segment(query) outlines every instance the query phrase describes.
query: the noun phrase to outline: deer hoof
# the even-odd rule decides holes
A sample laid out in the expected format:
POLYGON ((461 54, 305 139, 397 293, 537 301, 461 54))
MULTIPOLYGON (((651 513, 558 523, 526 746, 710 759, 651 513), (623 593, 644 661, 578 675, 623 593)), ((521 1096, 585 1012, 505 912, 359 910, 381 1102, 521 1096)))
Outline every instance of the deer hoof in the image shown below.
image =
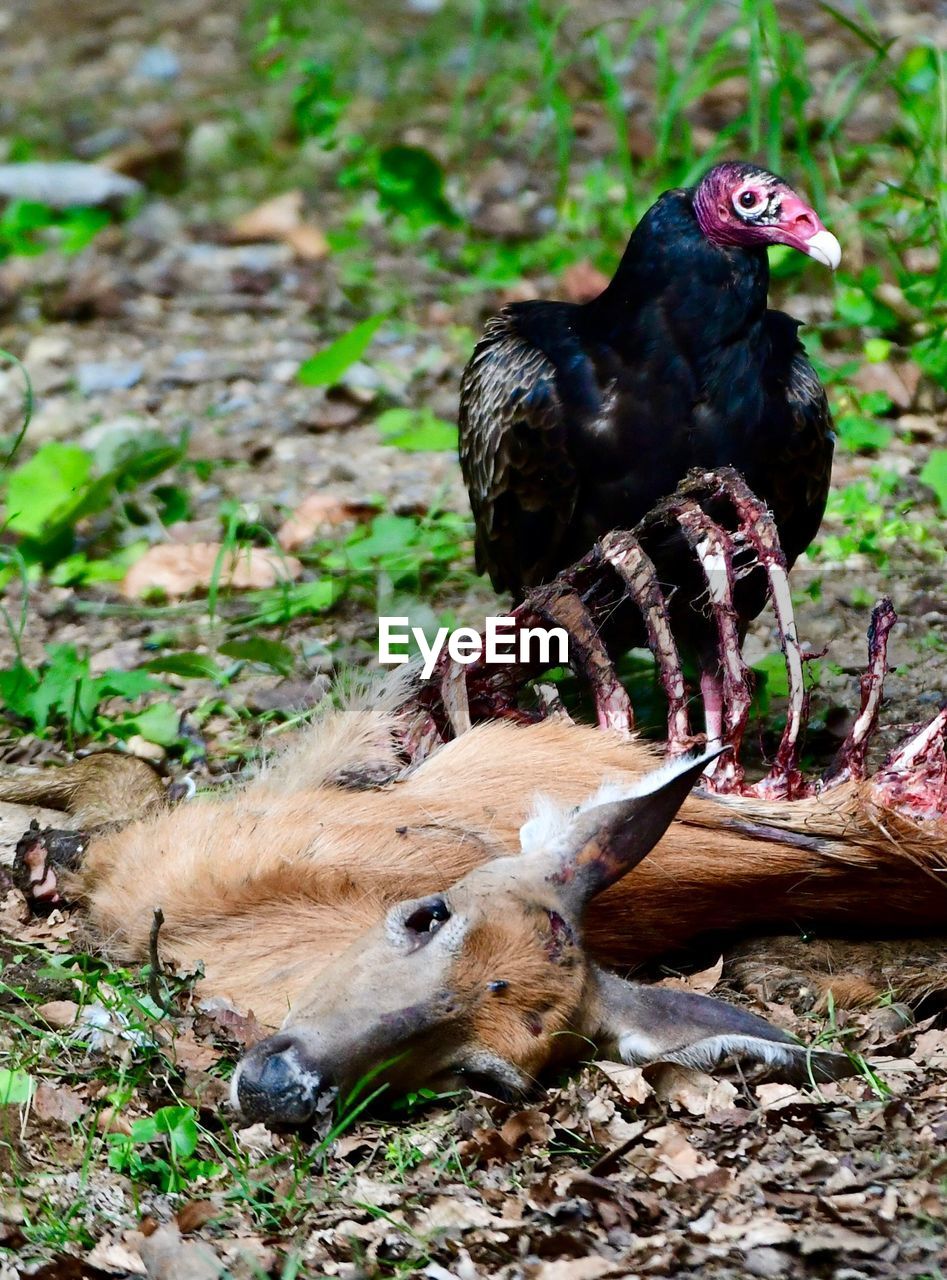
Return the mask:
POLYGON ((73 870, 78 866, 87 843, 85 833, 47 828, 41 830, 35 822, 18 842, 12 871, 14 882, 23 893, 33 912, 43 913, 64 904, 60 883, 63 873, 73 870))

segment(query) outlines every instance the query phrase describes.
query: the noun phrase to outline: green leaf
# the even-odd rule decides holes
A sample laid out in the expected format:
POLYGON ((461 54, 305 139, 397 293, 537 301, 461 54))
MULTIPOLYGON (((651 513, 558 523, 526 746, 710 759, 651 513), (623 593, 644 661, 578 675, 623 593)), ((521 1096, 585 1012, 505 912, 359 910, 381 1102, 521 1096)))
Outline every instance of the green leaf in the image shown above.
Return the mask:
POLYGON ((947 388, 947 342, 943 334, 934 334, 914 344, 911 349, 911 354, 922 370, 927 375, 943 387, 947 388))
POLYGON ((28 1073, 6 1068, 0 1068, 0 1106, 7 1105, 19 1105, 28 1103, 32 1096, 34 1083, 33 1079, 28 1073))
POLYGON ((852 286, 838 288, 836 295, 836 306, 841 319, 847 323, 856 326, 861 326, 871 323, 874 313, 874 307, 871 299, 859 288, 852 286))
POLYGON ((459 225, 461 220, 446 198, 444 192, 444 172, 436 158, 424 148, 397 145, 385 149, 378 158, 376 176, 380 202, 383 207, 404 215, 416 226, 424 226, 432 224, 459 225))
POLYGON ((871 452, 883 449, 893 439, 893 432, 891 428, 874 419, 857 414, 847 414, 838 418, 836 425, 840 445, 849 452, 871 452))
POLYGON ((295 659, 292 650, 285 645, 260 637, 253 637, 245 639, 230 641, 219 647, 218 652, 224 656, 238 660, 260 664, 269 667, 283 675, 289 675, 293 669, 295 659))
POLYGON ((117 733, 129 731, 139 734, 148 741, 164 747, 174 746, 180 739, 179 727, 180 719, 178 710, 169 702, 156 702, 137 715, 127 718, 115 727, 117 733))
POLYGON ((350 366, 359 360, 368 348, 386 317, 382 315, 368 318, 302 364, 298 372, 298 380, 305 386, 332 386, 337 384, 350 366))
POLYGON ((456 425, 436 417, 430 409, 425 408, 418 410, 398 408, 384 411, 377 420, 377 426, 384 443, 409 452, 442 451, 456 452, 458 444, 458 431, 456 425))
POLYGON ((7 492, 7 526, 14 531, 30 537, 39 536, 48 525, 55 522, 55 517, 87 487, 91 470, 91 457, 86 451, 75 446, 52 441, 41 447, 33 457, 10 475, 7 492))
POLYGON ((932 451, 920 473, 919 479, 934 491, 937 499, 939 510, 942 515, 947 515, 947 449, 937 449, 932 451))
POLYGON ((140 669, 144 671, 176 675, 183 678, 203 678, 220 679, 223 673, 210 656, 193 652, 180 652, 149 660, 141 665, 140 669))

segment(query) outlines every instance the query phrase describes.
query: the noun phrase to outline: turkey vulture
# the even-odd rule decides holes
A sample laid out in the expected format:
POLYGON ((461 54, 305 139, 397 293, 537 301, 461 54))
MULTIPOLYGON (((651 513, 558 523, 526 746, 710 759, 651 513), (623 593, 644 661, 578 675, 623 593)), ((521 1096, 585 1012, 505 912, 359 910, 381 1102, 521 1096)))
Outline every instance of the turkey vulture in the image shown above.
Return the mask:
MULTIPOLYGON (((835 438, 825 394, 797 336, 798 321, 767 306, 769 244, 787 244, 835 270, 841 247, 813 210, 780 177, 747 163, 725 162, 711 168, 695 188, 666 191, 638 222, 610 285, 591 302, 530 301, 509 305, 490 320, 461 378, 460 459, 475 519, 477 570, 488 572, 495 588, 520 597, 587 552, 595 541, 614 528, 629 529, 673 491, 691 468, 734 467, 771 510, 790 566, 814 538, 825 510, 835 438)), ((696 603, 706 587, 678 530, 654 556, 662 583, 677 589, 672 600, 675 627, 699 656, 708 722, 720 719, 713 691, 719 658, 696 603)), ((734 596, 741 637, 764 603, 766 583, 757 572, 737 581, 734 596)), ((607 640, 611 651, 643 642, 630 609, 607 640)))

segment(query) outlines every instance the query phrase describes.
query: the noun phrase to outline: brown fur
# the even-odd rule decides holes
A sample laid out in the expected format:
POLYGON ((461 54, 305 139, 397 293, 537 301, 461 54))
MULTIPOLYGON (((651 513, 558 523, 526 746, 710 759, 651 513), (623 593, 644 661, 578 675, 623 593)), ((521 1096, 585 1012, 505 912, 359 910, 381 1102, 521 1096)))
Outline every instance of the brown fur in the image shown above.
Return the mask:
MULTIPOLYGON (((301 743, 242 791, 160 812, 93 841, 71 891, 82 898, 97 936, 125 959, 144 959, 155 906, 163 909, 162 950, 184 967, 205 966, 204 988, 252 1009, 265 1024, 278 1025, 303 988, 395 902, 443 890, 480 863, 518 849, 518 829, 539 792, 571 805, 584 799, 606 779, 630 780, 658 762, 652 748, 593 729, 552 721, 525 728, 506 723, 484 724, 440 749, 417 770, 378 790, 352 792, 334 780, 366 763, 393 762, 390 716, 357 709, 336 714, 301 737, 301 743)), ((841 929, 942 928, 947 922, 947 891, 935 871, 947 861, 947 834, 876 810, 869 784, 845 784, 818 798, 789 804, 691 798, 651 856, 590 905, 584 939, 593 957, 620 971, 706 932, 812 921, 841 929)), ((497 926, 475 948, 471 981, 489 980, 506 947, 518 945, 497 926)), ((504 1005, 500 999, 485 1003, 483 1016, 495 1022, 504 1005)))

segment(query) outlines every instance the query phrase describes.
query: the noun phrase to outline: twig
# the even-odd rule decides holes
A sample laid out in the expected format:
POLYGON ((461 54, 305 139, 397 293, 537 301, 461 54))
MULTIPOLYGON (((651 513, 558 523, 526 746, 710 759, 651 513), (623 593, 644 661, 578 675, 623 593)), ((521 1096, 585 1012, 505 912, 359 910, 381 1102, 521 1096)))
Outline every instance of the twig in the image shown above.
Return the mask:
POLYGON ((149 995, 156 1006, 163 1012, 167 1012, 159 987, 159 979, 162 973, 161 965, 158 953, 158 939, 160 930, 164 922, 163 910, 159 907, 154 907, 153 918, 149 936, 149 970, 148 987, 149 995))

